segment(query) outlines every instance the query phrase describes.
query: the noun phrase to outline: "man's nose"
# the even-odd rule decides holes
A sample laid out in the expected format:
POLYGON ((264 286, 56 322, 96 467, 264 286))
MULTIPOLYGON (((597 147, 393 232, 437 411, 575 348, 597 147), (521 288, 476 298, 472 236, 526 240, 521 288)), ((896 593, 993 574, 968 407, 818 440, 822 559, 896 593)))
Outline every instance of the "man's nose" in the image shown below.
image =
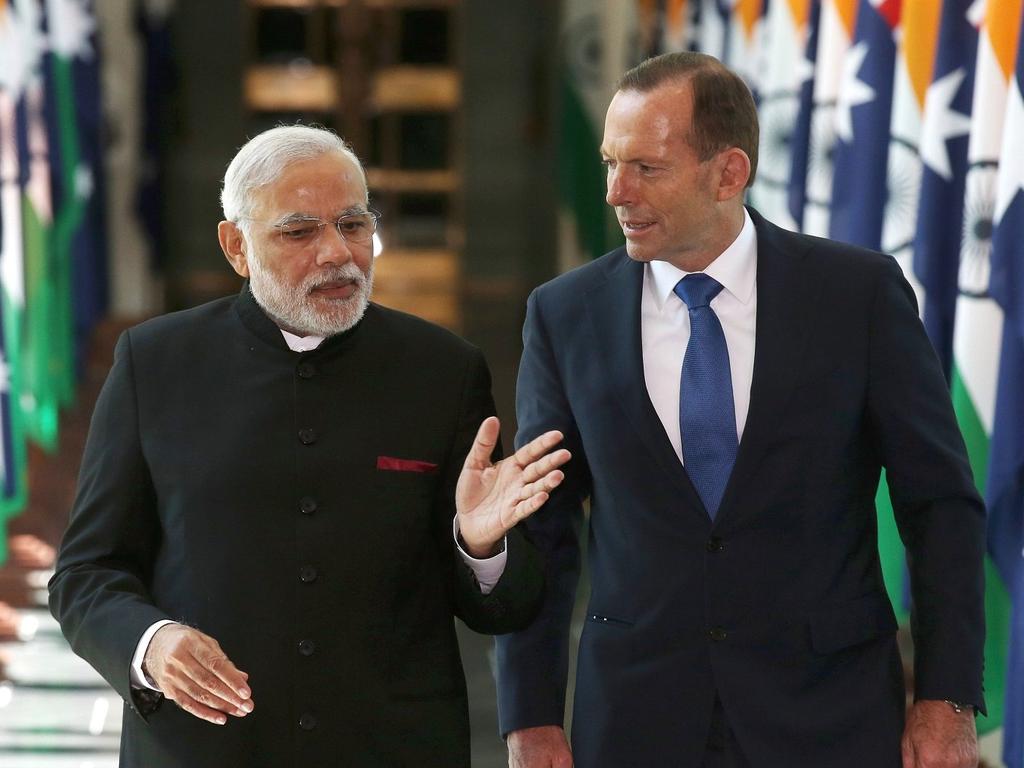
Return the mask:
POLYGON ((316 245, 316 259, 318 265, 331 264, 343 264, 352 260, 353 255, 348 242, 344 239, 336 226, 331 222, 325 226, 316 245))
POLYGON ((608 204, 614 207, 627 205, 633 202, 632 185, 629 183, 627 174, 622 169, 616 168, 612 168, 608 170, 607 183, 607 191, 606 200, 608 204))

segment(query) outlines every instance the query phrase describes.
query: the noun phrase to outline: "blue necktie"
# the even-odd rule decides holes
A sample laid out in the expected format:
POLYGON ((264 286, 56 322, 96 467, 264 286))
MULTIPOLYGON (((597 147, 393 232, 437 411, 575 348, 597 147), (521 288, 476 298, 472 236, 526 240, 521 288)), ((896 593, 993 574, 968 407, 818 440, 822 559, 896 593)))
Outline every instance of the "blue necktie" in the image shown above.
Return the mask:
POLYGON ((691 329, 682 367, 680 394, 680 424, 685 468, 711 518, 715 517, 735 461, 738 445, 732 385, 727 345, 721 323, 709 305, 712 300, 722 289, 722 285, 702 272, 685 276, 673 290, 688 307, 691 329))

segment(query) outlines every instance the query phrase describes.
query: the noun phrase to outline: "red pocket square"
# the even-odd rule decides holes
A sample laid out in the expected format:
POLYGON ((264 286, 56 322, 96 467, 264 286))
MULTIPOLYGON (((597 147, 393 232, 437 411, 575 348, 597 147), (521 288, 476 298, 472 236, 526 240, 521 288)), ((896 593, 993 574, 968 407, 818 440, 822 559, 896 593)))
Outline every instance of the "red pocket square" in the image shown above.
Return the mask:
POLYGON ((404 459, 387 456, 378 456, 377 461, 377 470, 383 470, 425 473, 429 474, 434 473, 438 470, 438 465, 430 462, 418 460, 404 459))

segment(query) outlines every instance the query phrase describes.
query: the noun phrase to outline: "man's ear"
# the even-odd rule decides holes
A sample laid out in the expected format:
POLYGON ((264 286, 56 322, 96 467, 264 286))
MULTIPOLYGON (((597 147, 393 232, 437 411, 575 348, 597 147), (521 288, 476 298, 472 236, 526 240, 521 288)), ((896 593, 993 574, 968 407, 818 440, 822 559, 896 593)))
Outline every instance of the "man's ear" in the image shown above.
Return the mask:
POLYGON ((719 153, 716 159, 719 170, 717 199, 721 202, 743 195, 750 175, 751 167, 749 158, 744 151, 736 147, 731 147, 719 153))
POLYGON ((236 273, 245 278, 249 278, 249 270, 246 251, 246 241, 240 228, 236 223, 228 221, 221 221, 218 226, 218 240, 226 258, 236 273))

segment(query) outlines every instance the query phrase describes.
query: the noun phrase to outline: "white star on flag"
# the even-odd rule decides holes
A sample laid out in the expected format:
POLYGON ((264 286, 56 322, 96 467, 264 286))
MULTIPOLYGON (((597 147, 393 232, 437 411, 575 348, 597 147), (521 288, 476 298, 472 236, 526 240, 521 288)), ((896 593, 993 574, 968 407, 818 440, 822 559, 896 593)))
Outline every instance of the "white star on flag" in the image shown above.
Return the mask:
POLYGON ((94 52, 89 38, 97 26, 87 7, 88 0, 47 0, 50 24, 49 35, 50 48, 54 54, 63 58, 72 58, 91 59, 94 52))
POLYGON ((32 76, 37 70, 45 49, 45 41, 40 31, 41 17, 35 0, 21 1, 8 6, 6 13, 0 14, 0 90, 7 91, 15 102, 19 99, 32 76))
POLYGON ((970 24, 979 30, 983 23, 987 0, 975 0, 967 10, 966 17, 970 24))
POLYGON ((926 95, 920 154, 927 167, 947 181, 952 179, 952 171, 947 142, 952 139, 969 134, 971 122, 969 117, 953 109, 951 105, 965 76, 965 68, 958 68, 932 83, 926 95))
POLYGON ((868 42, 861 41, 848 51, 843 63, 842 82, 839 93, 835 116, 836 135, 847 144, 853 141, 852 112, 853 108, 870 102, 876 98, 876 92, 872 87, 858 78, 859 71, 869 51, 868 42))

